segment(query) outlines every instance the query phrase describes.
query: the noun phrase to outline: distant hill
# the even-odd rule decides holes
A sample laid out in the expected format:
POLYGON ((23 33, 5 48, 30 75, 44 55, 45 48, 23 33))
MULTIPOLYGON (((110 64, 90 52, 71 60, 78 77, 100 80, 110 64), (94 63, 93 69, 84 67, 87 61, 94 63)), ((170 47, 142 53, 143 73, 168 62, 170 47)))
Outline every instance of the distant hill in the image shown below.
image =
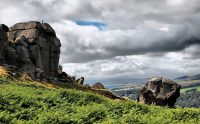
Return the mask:
POLYGON ((143 83, 148 79, 144 78, 138 79, 134 78, 120 77, 116 78, 108 78, 100 79, 86 80, 85 83, 92 84, 97 83, 95 82, 100 82, 107 88, 115 88, 127 86, 138 84, 143 83))
POLYGON ((193 75, 189 76, 185 75, 187 76, 183 76, 173 79, 176 80, 200 80, 200 74, 196 74, 198 75, 193 75))

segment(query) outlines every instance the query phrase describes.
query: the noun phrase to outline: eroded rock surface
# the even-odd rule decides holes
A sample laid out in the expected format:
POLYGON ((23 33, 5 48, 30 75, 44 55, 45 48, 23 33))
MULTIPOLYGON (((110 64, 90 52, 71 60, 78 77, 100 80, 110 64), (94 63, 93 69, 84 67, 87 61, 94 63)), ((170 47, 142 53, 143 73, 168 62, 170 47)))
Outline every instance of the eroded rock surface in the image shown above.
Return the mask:
POLYGON ((82 77, 78 79, 74 82, 77 84, 83 85, 84 81, 84 77, 82 77))
POLYGON ((158 78, 153 78, 148 81, 147 82, 140 92, 138 96, 137 101, 140 102, 147 104, 150 104, 162 106, 166 106, 173 107, 175 103, 177 98, 180 96, 180 92, 181 86, 175 82, 169 79, 161 77, 156 77, 158 78))
POLYGON ((97 89, 105 89, 104 85, 102 83, 98 82, 94 84, 93 83, 92 88, 97 89))
MULTIPOLYGON (((50 25, 46 23, 34 22, 27 22, 25 23, 18 23, 14 25, 9 29, 8 36, 8 40, 11 45, 13 45, 14 46, 10 48, 13 50, 8 50, 9 52, 8 56, 12 56, 13 60, 15 61, 9 60, 11 59, 6 59, 8 64, 17 65, 21 70, 29 73, 33 75, 40 69, 44 71, 44 74, 48 77, 56 77, 58 72, 57 70, 58 68, 60 52, 60 46, 61 48, 60 40, 58 39, 54 30, 50 25), (18 60, 14 60, 15 58, 18 60)), ((11 57, 7 57, 7 58, 11 58, 11 57)))
POLYGON ((61 47, 60 41, 56 36, 56 34, 54 30, 50 25, 46 23, 34 22, 26 22, 24 23, 18 23, 9 28, 5 25, 0 25, 0 63, 2 64, 6 64, 14 66, 16 66, 17 70, 17 71, 24 72, 28 73, 31 77, 37 78, 41 75, 45 75, 47 77, 56 77, 58 72, 57 70, 58 68, 60 52, 60 45, 61 47), (43 74, 40 73, 45 73, 43 74))

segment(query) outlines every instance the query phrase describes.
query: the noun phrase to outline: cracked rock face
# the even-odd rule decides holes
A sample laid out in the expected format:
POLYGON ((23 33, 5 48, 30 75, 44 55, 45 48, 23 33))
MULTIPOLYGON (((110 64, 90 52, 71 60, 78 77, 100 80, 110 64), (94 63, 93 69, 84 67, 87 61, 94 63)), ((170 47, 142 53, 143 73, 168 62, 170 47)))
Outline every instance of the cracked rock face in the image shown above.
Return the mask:
POLYGON ((0 63, 2 64, 7 63, 5 64, 16 66, 19 71, 23 71, 28 73, 30 76, 34 77, 38 77, 38 73, 42 73, 47 77, 56 77, 58 74, 58 68, 61 44, 59 39, 58 39, 54 30, 49 24, 32 21, 30 22, 18 23, 9 28, 5 25, 0 25, 0 63))
POLYGON ((140 102, 147 104, 150 104, 162 106, 166 106, 173 107, 175 103, 177 98, 180 96, 180 92, 181 86, 175 82, 169 79, 161 77, 156 77, 158 78, 153 78, 146 82, 145 86, 143 87, 138 96, 137 101, 140 102))

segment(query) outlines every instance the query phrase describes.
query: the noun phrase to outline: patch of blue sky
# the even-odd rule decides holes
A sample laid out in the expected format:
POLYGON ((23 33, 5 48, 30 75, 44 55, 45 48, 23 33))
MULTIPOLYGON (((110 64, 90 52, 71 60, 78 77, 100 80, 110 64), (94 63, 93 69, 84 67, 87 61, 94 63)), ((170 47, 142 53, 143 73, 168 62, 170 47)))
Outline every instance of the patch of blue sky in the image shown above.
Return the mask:
POLYGON ((78 25, 83 26, 94 26, 98 28, 100 30, 104 30, 105 29, 107 25, 105 23, 97 21, 92 21, 78 20, 73 21, 78 25))

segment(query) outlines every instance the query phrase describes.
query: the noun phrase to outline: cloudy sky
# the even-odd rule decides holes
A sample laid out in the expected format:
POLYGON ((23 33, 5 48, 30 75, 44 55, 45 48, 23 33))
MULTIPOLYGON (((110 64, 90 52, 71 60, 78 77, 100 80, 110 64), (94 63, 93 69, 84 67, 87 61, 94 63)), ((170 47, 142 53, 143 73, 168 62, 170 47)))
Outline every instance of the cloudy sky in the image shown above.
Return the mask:
POLYGON ((61 51, 61 58, 60 62, 63 66, 65 71, 71 75, 83 76, 89 79, 96 78, 98 79, 108 77, 124 77, 143 78, 155 76, 163 76, 171 78, 179 76, 196 74, 200 73, 200 4, 200 0, 0 0, 0 22, 10 26, 18 22, 31 21, 31 20, 42 21, 50 23, 55 30, 62 44, 61 51))

